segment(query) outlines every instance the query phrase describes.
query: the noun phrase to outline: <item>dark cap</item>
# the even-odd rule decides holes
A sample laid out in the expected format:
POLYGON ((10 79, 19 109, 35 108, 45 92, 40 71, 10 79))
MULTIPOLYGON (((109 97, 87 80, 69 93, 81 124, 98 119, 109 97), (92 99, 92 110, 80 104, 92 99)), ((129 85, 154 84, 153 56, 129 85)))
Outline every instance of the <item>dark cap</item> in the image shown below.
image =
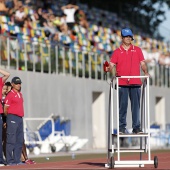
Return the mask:
POLYGON ((22 83, 20 78, 18 77, 13 77, 11 83, 17 84, 21 84, 22 83))

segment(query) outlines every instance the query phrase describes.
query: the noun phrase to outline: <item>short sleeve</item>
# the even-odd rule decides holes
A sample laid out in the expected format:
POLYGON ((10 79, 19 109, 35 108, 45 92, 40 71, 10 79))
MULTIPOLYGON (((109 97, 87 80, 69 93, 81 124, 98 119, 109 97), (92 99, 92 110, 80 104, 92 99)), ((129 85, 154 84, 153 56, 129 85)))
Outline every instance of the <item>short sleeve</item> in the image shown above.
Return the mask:
POLYGON ((144 60, 145 60, 143 53, 141 49, 142 48, 138 48, 139 60, 140 62, 144 60))
POLYGON ((111 56, 110 62, 116 65, 118 61, 118 55, 117 51, 114 51, 111 56))
POLYGON ((5 102, 5 105, 10 106, 12 97, 12 94, 9 92, 6 97, 5 100, 4 104, 5 102))

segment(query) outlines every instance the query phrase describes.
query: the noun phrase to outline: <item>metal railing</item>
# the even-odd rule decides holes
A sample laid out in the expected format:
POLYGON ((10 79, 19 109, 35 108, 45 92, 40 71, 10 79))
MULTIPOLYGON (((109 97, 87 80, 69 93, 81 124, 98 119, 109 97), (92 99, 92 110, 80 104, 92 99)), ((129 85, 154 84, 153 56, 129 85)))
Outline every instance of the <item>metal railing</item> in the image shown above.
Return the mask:
MULTIPOLYGON (((37 41, 33 41, 20 39, 15 37, 4 36, 0 35, 0 65, 1 65, 8 69, 13 69, 17 70, 38 72, 52 74, 60 74, 72 76, 77 77, 87 78, 100 80, 104 80, 105 78, 103 70, 103 60, 110 60, 110 56, 106 53, 100 53, 100 54, 93 52, 80 51, 76 49, 72 50, 73 49, 58 44, 54 44, 44 43, 37 41)), ((162 65, 156 64, 152 66, 148 64, 149 72, 151 75, 150 85, 162 87, 170 87, 170 68, 162 65)), ((112 77, 114 73, 107 73, 108 77, 112 77)))

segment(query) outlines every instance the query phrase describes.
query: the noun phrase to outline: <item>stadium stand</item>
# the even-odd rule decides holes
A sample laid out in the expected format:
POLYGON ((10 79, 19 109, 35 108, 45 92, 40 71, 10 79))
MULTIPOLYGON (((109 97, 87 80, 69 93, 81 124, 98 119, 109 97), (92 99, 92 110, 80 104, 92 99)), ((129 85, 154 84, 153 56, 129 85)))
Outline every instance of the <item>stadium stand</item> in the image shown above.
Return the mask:
MULTIPOLYGON (((45 3, 38 0, 32 1, 22 1, 15 0, 13 6, 10 5, 8 12, 1 13, 0 17, 1 29, 0 49, 1 59, 1 64, 15 69, 51 73, 70 74, 81 77, 103 79, 102 66, 103 60, 108 60, 111 54, 121 43, 120 29, 126 26, 131 27, 135 30, 138 30, 128 22, 118 17, 116 13, 103 10, 93 7, 89 11, 87 5, 79 3, 77 3, 79 9, 75 15, 75 23, 72 29, 68 29, 64 14, 61 9, 64 6, 69 2, 68 0, 47 1, 47 8, 45 3), (24 17, 23 24, 18 24, 15 15, 18 10, 23 13, 24 17), (88 22, 88 26, 83 26, 81 22, 82 20, 86 20, 88 22), (19 10, 21 6, 23 10, 19 10)), ((140 32, 140 35, 136 34, 134 36, 134 45, 140 46, 142 48, 152 76, 157 77, 151 79, 151 84, 160 85, 163 81, 169 88, 170 82, 169 80, 157 80, 163 78, 159 73, 169 75, 170 56, 169 47, 167 43, 148 37, 147 34, 140 32)))

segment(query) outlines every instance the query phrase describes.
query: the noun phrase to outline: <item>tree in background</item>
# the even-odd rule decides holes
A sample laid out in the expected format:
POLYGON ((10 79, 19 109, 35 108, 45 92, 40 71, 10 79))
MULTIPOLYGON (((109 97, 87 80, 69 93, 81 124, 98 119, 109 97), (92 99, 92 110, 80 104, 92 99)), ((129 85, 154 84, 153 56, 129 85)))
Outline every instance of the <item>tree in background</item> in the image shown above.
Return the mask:
POLYGON ((127 0, 115 0, 113 1, 109 0, 105 0, 103 4, 103 0, 79 0, 79 2, 83 3, 88 4, 89 8, 93 7, 94 6, 99 8, 117 13, 119 17, 129 21, 138 28, 149 35, 156 38, 161 39, 163 38, 159 35, 158 29, 158 26, 166 19, 165 14, 164 5, 166 5, 170 8, 170 0, 127 0))

